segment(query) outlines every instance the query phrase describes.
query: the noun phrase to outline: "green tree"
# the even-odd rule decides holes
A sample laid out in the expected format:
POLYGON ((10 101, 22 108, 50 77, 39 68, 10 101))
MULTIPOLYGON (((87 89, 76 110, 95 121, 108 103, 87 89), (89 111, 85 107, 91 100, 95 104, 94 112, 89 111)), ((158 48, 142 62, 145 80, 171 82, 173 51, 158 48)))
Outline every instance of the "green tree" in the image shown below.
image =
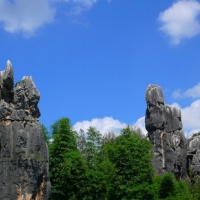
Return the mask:
POLYGON ((78 145, 80 150, 86 166, 85 177, 84 176, 85 183, 85 187, 83 188, 82 195, 82 199, 92 200, 94 199, 101 200, 105 199, 105 190, 106 186, 104 183, 104 174, 100 168, 100 166, 99 168, 100 162, 99 158, 102 145, 102 134, 93 127, 90 127, 85 134, 82 130, 79 134, 78 145))
POLYGON ((110 159, 108 160, 112 163, 113 169, 111 170, 109 183, 107 183, 108 187, 107 195, 107 199, 132 199, 136 200, 153 199, 153 195, 151 190, 151 186, 153 174, 153 170, 151 165, 151 161, 152 155, 151 150, 152 146, 150 142, 146 139, 137 134, 133 134, 129 128, 127 128, 122 130, 121 135, 119 136, 113 141, 106 143, 102 150, 105 157, 110 159))
POLYGON ((82 156, 84 157, 86 152, 85 153, 86 149, 86 134, 85 133, 81 128, 78 135, 77 142, 78 148, 82 156))
POLYGON ((191 183, 189 187, 189 192, 190 190, 191 196, 192 198, 190 199, 195 200, 200 200, 200 178, 193 178, 193 182, 191 183))
POLYGON ((98 156, 102 146, 102 137, 101 133, 94 128, 95 127, 90 127, 87 131, 86 135, 85 152, 85 158, 87 166, 91 169, 96 167, 96 164, 98 156))
POLYGON ((83 184, 83 178, 85 171, 84 163, 82 159, 81 155, 77 147, 76 139, 77 137, 76 133, 72 129, 70 124, 70 120, 67 118, 62 118, 56 122, 51 126, 52 136, 53 142, 49 145, 50 157, 50 176, 52 187, 51 200, 57 200, 66 199, 64 200, 73 199, 81 199, 81 195, 83 184))
POLYGON ((164 174, 162 177, 160 184, 159 191, 158 190, 159 196, 160 199, 165 199, 169 197, 175 196, 176 193, 175 180, 174 176, 172 174, 168 173, 169 174, 164 174))
POLYGON ((152 190, 154 191, 154 200, 180 200, 178 199, 185 200, 196 200, 194 199, 193 199, 189 191, 189 189, 186 182, 184 181, 176 181, 176 180, 173 174, 169 173, 167 173, 159 177, 158 175, 154 177, 153 182, 152 190))

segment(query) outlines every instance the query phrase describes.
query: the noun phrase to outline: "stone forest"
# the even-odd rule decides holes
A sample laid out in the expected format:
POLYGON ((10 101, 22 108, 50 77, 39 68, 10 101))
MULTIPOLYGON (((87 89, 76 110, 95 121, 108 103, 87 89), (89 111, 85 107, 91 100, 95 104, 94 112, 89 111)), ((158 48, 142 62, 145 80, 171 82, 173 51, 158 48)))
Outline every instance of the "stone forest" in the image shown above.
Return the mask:
MULTIPOLYGON (((63 191, 50 198, 51 192, 51 187, 55 189, 55 183, 54 178, 49 176, 49 150, 43 134, 42 126, 39 121, 40 113, 38 107, 38 103, 40 99, 40 93, 36 88, 32 78, 27 76, 23 77, 21 81, 14 84, 14 77, 11 63, 7 60, 6 69, 0 72, 0 167, 0 200, 42 200, 55 199, 59 200, 66 199, 114 199, 152 199, 157 199, 154 197, 138 197, 132 190, 128 191, 133 195, 130 197, 125 197, 126 193, 113 197, 113 193, 117 194, 118 188, 112 188, 112 184, 114 185, 120 179, 114 178, 107 178, 117 176, 117 170, 113 170, 116 165, 108 164, 119 160, 111 157, 109 162, 105 165, 110 173, 113 172, 112 176, 105 176, 105 182, 103 182, 101 196, 96 194, 96 197, 89 197, 89 191, 85 197, 77 197, 78 191, 77 187, 73 197, 65 196, 63 191), (109 185, 109 189, 105 189, 105 184, 109 185)), ((148 133, 147 137, 153 148, 152 153, 151 164, 154 169, 154 174, 161 175, 168 173, 172 173, 177 181, 185 180, 189 184, 192 178, 198 178, 200 174, 200 136, 197 134, 188 139, 184 135, 181 117, 181 111, 177 108, 165 104, 162 89, 157 85, 151 85, 147 86, 146 95, 146 100, 147 106, 145 120, 146 129, 148 133)), ((65 186, 69 185, 73 189, 73 182, 76 178, 68 179, 68 181, 65 186)), ((83 166, 79 172, 85 173, 86 169, 83 164, 83 160, 77 166, 83 166)), ((79 175, 77 184, 83 184, 80 179, 83 175, 79 175)), ((92 164, 93 171, 96 166, 101 166, 101 164, 92 164)), ((109 137, 110 142, 116 139, 114 137, 109 137)), ((87 151, 83 151, 83 149, 79 148, 85 156, 87 151)), ((88 181, 81 186, 82 189, 85 184, 89 184, 89 178, 88 181)), ((110 152, 107 147, 104 152, 110 152)), ((94 192, 96 190, 91 188, 90 192, 94 192)), ((103 181, 100 178, 96 182, 103 181)), ((75 161, 81 157, 77 156, 75 161)), ((100 173, 99 177, 104 176, 100 173)), ((101 158, 97 157, 95 161, 101 158)))

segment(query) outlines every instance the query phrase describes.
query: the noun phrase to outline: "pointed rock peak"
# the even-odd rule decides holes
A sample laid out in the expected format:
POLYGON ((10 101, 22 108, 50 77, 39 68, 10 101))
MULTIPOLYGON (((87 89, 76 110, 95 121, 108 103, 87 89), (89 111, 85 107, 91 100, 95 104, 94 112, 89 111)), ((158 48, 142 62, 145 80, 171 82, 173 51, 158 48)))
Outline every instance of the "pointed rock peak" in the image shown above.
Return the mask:
POLYGON ((10 61, 8 60, 6 64, 6 69, 1 72, 1 77, 3 82, 3 86, 9 90, 12 90, 13 89, 14 81, 14 75, 12 65, 10 61))
POLYGON ((22 80, 28 80, 33 81, 32 76, 23 76, 22 80))
POLYGON ((32 78, 32 76, 23 76, 22 81, 26 82, 27 87, 29 87, 36 88, 35 84, 32 78))
POLYGON ((13 75, 14 77, 13 73, 14 75, 12 65, 10 61, 11 60, 7 60, 5 72, 4 71, 6 78, 8 76, 13 79, 13 75))
POLYGON ((8 67, 12 67, 12 65, 9 59, 8 61, 7 59, 6 68, 8 67))

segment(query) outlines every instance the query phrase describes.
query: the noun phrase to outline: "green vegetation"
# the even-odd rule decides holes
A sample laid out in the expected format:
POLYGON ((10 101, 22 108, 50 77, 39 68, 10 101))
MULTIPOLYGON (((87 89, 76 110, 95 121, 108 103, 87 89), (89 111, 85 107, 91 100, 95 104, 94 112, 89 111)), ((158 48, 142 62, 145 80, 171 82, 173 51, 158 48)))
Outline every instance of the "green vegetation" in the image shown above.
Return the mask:
POLYGON ((51 128, 51 133, 53 137, 53 142, 49 145, 50 159, 50 175, 52 186, 52 191, 51 198, 52 200, 65 199, 80 199, 80 192, 82 185, 81 186, 82 179, 82 175, 84 175, 84 164, 80 153, 77 147, 76 138, 76 133, 72 131, 70 124, 70 120, 66 118, 62 118, 54 123, 51 128))
POLYGON ((114 141, 107 143, 102 149, 104 155, 107 155, 107 158, 111 163, 113 167, 113 172, 111 178, 110 176, 110 181, 108 193, 108 199, 132 199, 133 197, 136 199, 153 199, 153 197, 150 186, 152 182, 153 174, 153 170, 151 166, 150 161, 152 156, 151 151, 151 145, 149 141, 143 138, 137 134, 132 134, 129 128, 127 128, 122 130, 121 135, 117 137, 114 141))
POLYGON ((153 179, 153 183, 154 199, 157 200, 163 200, 161 199, 168 200, 192 200, 192 197, 189 191, 189 187, 187 185, 185 181, 181 181, 177 182, 175 179, 174 175, 170 174, 171 173, 167 173, 162 176, 155 176, 153 179))
POLYGON ((72 130, 69 118, 61 118, 52 125, 50 134, 43 125, 44 136, 49 146, 50 156, 50 175, 52 187, 51 200, 138 200, 196 200, 200 199, 200 183, 199 179, 188 185, 186 182, 182 181, 177 182, 172 174, 166 174, 162 176, 155 176, 151 165, 152 151, 152 146, 150 142, 139 134, 133 133, 128 127, 122 130, 119 136, 108 135, 104 138, 100 132, 91 126, 86 132, 81 130, 79 134, 72 130), (50 142, 49 134, 52 137, 50 142))

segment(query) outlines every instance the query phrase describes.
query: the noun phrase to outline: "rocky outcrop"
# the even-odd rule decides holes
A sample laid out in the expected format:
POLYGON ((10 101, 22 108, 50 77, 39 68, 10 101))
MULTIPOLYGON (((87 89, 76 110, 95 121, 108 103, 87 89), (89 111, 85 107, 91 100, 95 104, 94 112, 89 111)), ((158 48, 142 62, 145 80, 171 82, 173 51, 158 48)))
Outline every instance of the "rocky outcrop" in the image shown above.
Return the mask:
POLYGON ((148 132, 148 136, 154 147, 153 151, 154 155, 152 162, 153 166, 155 169, 157 174, 162 174, 166 172, 170 172, 175 174, 177 180, 186 179, 188 178, 187 171, 187 143, 182 128, 181 113, 179 109, 168 105, 165 105, 164 100, 164 96, 162 91, 160 87, 156 85, 149 85, 146 92, 146 98, 147 106, 145 120, 145 125, 148 132))
POLYGON ((200 133, 196 134, 195 136, 195 134, 189 139, 188 140, 188 150, 187 154, 188 158, 188 170, 191 177, 192 178, 200 178, 200 133))
POLYGON ((40 94, 36 88, 31 77, 23 77, 23 79, 14 86, 13 70, 10 61, 8 61, 5 70, 0 72, 0 200, 45 200, 49 199, 50 191, 50 183, 48 171, 48 149, 42 133, 42 128, 38 118, 40 116, 40 112, 37 106, 40 98, 40 94))

